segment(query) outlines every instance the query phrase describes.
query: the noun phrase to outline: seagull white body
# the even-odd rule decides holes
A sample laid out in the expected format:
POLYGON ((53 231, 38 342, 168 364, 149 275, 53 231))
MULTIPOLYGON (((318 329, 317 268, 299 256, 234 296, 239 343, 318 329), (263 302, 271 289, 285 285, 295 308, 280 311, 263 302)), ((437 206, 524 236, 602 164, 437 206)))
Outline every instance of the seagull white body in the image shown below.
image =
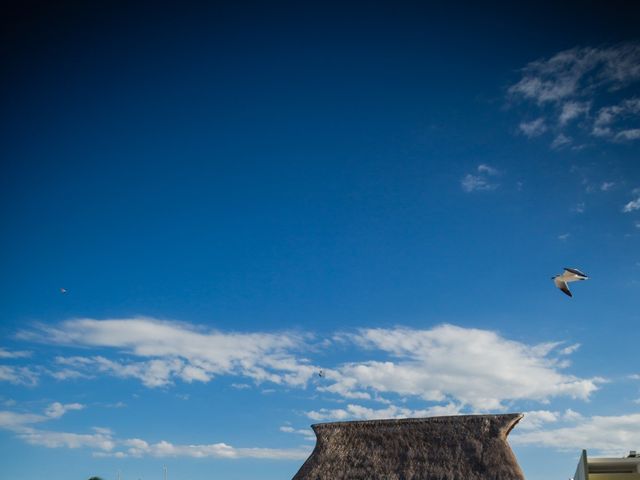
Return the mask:
POLYGON ((571 292, 568 287, 568 283, 572 282, 577 281, 587 280, 589 277, 584 273, 577 269, 573 268, 565 267, 564 271, 561 275, 557 275, 553 277, 554 283, 562 292, 571 297, 573 296, 571 292))

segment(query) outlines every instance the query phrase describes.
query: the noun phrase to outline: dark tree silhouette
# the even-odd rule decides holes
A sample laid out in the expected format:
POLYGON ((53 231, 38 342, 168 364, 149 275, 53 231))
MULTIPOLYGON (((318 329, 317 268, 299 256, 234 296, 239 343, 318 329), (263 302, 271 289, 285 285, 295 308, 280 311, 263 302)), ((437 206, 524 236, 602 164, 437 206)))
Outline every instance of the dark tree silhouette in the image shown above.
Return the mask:
POLYGON ((93 476, 94 477, 90 477, 89 480, 104 480, 101 477, 93 476))

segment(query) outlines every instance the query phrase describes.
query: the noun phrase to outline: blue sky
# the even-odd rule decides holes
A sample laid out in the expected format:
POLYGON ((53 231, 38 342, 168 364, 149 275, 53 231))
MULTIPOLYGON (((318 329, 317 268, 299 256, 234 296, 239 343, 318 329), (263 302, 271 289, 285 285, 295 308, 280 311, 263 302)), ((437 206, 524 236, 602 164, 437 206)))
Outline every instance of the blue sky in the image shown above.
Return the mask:
POLYGON ((621 455, 640 446, 640 368, 637 359, 640 295, 640 42, 629 6, 549 7, 540 4, 489 10, 459 5, 439 8, 390 5, 150 6, 37 6, 11 8, 3 20, 2 128, 0 318, 0 438, 4 475, 19 480, 45 475, 52 480, 90 477, 159 478, 165 464, 172 479, 290 479, 315 445, 310 423, 338 420, 517 411, 528 413, 509 438, 528 479, 568 478, 583 447, 593 455, 621 455), (567 266, 581 268, 592 278, 572 287, 574 298, 565 297, 549 279, 567 266))

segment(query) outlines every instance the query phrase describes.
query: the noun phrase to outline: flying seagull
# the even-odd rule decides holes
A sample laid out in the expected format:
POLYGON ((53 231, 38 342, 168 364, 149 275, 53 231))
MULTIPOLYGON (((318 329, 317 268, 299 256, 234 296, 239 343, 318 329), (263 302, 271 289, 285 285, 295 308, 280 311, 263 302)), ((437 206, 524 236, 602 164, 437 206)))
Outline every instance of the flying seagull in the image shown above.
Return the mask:
POLYGON ((557 288, 558 288, 568 296, 572 297, 572 294, 568 287, 568 283, 576 281, 587 280, 589 277, 584 273, 577 269, 566 267, 565 266, 564 271, 561 275, 557 275, 552 278, 557 288))

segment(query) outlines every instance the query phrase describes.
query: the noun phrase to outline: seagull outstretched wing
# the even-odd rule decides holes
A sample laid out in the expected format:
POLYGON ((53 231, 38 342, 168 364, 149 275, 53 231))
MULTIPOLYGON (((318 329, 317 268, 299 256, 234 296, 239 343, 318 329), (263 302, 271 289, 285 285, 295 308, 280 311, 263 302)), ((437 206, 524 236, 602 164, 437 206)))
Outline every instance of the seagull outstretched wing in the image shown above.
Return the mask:
POLYGON ((556 277, 555 279, 554 277, 554 283, 556 286, 558 288, 563 292, 570 297, 572 297, 572 294, 568 287, 567 283, 560 277, 556 277))
POLYGON ((579 270, 574 268, 564 267, 564 271, 563 276, 568 274, 573 277, 574 276, 579 277, 580 280, 587 279, 588 277, 587 275, 579 270))

